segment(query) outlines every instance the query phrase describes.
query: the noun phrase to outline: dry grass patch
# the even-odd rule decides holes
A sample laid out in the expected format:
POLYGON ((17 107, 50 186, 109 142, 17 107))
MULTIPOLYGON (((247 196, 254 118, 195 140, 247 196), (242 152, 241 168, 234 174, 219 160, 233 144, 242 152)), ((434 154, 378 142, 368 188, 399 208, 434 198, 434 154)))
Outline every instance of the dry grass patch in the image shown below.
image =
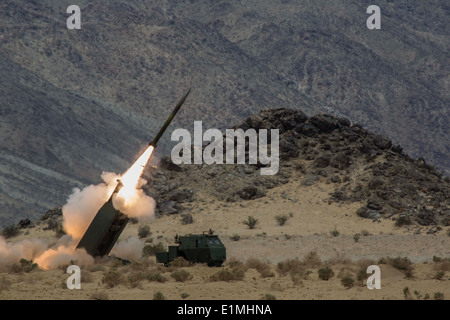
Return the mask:
POLYGON ((223 269, 217 272, 210 277, 211 282, 212 281, 227 281, 225 282, 243 280, 245 276, 245 269, 236 267, 237 268, 232 268, 231 270, 227 269, 223 269))
POLYGON ((261 277, 265 278, 269 277, 273 277, 276 275, 269 269, 271 269, 269 264, 261 261, 259 259, 255 258, 252 258, 248 259, 245 265, 246 269, 251 268, 255 269, 260 273, 261 277))
POLYGON ((174 272, 171 275, 172 278, 176 280, 174 281, 180 282, 184 282, 192 279, 193 276, 188 272, 185 270, 178 270, 174 272))
POLYGON ((296 259, 288 259, 278 263, 277 266, 277 270, 280 276, 285 276, 288 274, 296 274, 300 275, 304 274, 305 270, 305 268, 302 263, 299 259, 295 258, 296 259))

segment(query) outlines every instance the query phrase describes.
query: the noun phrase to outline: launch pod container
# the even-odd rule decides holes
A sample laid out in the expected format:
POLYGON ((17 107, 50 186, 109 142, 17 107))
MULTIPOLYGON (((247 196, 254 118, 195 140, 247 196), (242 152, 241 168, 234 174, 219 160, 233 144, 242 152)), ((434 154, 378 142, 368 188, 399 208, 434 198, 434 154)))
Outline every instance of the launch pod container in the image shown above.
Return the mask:
POLYGON ((211 230, 202 234, 190 234, 183 236, 175 236, 175 242, 179 245, 173 246, 169 246, 168 252, 164 252, 156 253, 156 258, 157 262, 167 265, 177 257, 182 257, 188 261, 195 263, 206 263, 210 266, 221 266, 226 259, 226 248, 220 240, 218 236, 213 234, 211 230))

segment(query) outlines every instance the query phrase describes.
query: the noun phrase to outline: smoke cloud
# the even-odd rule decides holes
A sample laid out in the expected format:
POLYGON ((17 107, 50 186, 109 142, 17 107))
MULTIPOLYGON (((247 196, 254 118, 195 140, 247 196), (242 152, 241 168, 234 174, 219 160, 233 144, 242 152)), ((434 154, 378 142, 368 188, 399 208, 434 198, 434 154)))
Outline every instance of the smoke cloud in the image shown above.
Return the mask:
MULTIPOLYGON (((22 258, 35 261, 42 269, 50 269, 76 261, 77 264, 86 266, 94 263, 94 258, 83 249, 75 249, 78 242, 83 236, 99 209, 109 198, 115 189, 117 182, 122 176, 109 172, 105 172, 101 175, 103 182, 96 185, 89 185, 82 189, 75 188, 62 209, 63 215, 63 229, 68 234, 49 247, 49 243, 40 239, 29 239, 10 243, 0 236, 0 268, 19 262, 22 258)), ((130 217, 141 219, 154 219, 154 211, 156 204, 153 198, 147 196, 141 188, 146 183, 145 179, 140 178, 134 191, 125 198, 115 194, 113 201, 114 207, 130 217)), ((138 238, 129 238, 118 243, 112 250, 112 254, 125 259, 136 259, 141 256, 143 244, 138 238)))
POLYGON ((141 256, 144 245, 142 241, 135 237, 131 237, 127 239, 119 241, 114 247, 111 251, 111 255, 112 255, 125 259, 130 260, 134 260, 140 258, 141 256))

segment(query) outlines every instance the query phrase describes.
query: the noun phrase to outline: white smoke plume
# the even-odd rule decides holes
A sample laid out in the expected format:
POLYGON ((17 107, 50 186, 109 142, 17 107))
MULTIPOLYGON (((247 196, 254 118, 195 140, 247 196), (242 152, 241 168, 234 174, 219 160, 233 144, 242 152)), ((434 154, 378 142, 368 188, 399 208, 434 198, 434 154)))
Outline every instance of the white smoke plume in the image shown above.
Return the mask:
POLYGON ((135 237, 131 237, 127 239, 119 241, 114 247, 111 251, 111 255, 125 259, 130 260, 134 260, 140 258, 141 256, 144 245, 142 241, 135 237))
MULTIPOLYGON (((76 261, 80 265, 91 265, 95 260, 82 249, 75 250, 77 244, 100 208, 109 198, 113 192, 121 176, 114 173, 104 172, 101 177, 104 182, 96 185, 89 185, 82 189, 75 188, 62 209, 63 215, 63 227, 67 235, 58 240, 58 242, 50 247, 48 243, 39 239, 24 240, 13 243, 8 242, 0 236, 0 268, 19 262, 22 258, 35 261, 42 269, 50 269, 76 261)), ((126 200, 117 195, 113 198, 113 204, 116 209, 131 217, 142 219, 152 219, 154 215, 155 203, 154 199, 146 195, 141 188, 147 181, 141 178, 136 185, 136 189, 126 200)), ((125 259, 135 259, 141 256, 143 244, 138 238, 132 238, 119 242, 113 249, 112 254, 125 259)))

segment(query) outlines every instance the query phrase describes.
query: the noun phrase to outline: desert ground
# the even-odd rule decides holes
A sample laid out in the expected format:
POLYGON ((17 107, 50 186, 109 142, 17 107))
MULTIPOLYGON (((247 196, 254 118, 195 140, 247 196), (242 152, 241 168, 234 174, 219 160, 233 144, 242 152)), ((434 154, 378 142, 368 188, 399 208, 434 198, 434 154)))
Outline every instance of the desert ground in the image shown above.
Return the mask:
MULTIPOLYGON (((425 229, 419 231, 395 226, 393 221, 386 219, 375 221, 358 217, 355 213, 360 204, 356 203, 347 204, 327 201, 333 188, 324 182, 305 188, 295 176, 289 183, 270 190, 265 197, 249 201, 232 203, 219 201, 205 194, 198 197, 203 200, 190 203, 194 223, 183 224, 180 215, 164 215, 151 221, 129 223, 122 234, 121 239, 138 236, 139 229, 144 225, 150 226, 150 233, 140 240, 151 246, 160 242, 166 246, 172 244, 175 234, 199 233, 213 229, 227 248, 227 260, 222 267, 209 267, 203 264, 188 265, 183 261, 168 267, 157 264, 154 256, 144 257, 125 265, 114 259, 97 261, 94 265, 81 266, 81 290, 69 290, 66 285, 68 277, 65 266, 52 270, 35 269, 29 272, 22 270, 5 270, 0 273, 0 299, 184 299, 188 300, 231 299, 448 299, 450 295, 450 237, 448 228, 432 234, 427 234, 425 229), (367 274, 362 273, 372 263, 381 268, 381 289, 369 290, 366 285, 367 274), (318 270, 330 267, 334 275, 327 280, 320 279, 318 270), (258 222, 252 230, 243 222, 249 216, 256 218, 258 222), (287 216, 285 223, 280 226, 275 217, 283 214, 287 216), (346 286, 344 280, 350 278, 354 281, 346 286)), ((55 238, 54 232, 46 230, 38 224, 33 228, 9 241, 19 241, 26 238, 55 238)))

